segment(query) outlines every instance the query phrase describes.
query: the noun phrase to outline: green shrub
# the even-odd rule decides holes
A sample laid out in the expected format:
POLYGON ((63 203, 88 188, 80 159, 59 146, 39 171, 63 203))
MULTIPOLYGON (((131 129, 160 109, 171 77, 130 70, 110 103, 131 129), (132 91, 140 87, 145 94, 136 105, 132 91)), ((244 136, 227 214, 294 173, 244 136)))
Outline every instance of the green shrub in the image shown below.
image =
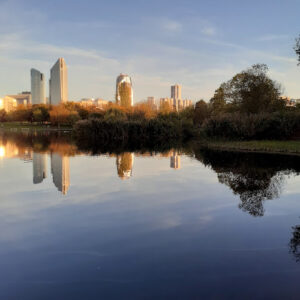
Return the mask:
POLYGON ((253 139, 287 139, 296 135, 300 129, 300 112, 286 112, 282 113, 276 112, 278 113, 248 114, 243 114, 237 113, 220 115, 209 118, 203 124, 201 130, 204 135, 208 137, 228 138, 235 139, 244 139, 248 140, 253 139))

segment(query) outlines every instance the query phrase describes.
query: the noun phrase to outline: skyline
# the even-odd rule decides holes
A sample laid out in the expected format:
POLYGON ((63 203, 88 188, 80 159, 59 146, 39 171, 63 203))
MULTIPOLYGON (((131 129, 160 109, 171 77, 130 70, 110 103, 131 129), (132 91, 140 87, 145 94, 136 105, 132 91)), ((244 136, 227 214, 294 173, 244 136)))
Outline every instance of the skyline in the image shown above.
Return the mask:
POLYGON ((133 77, 136 101, 145 100, 149 95, 157 98, 169 96, 169 87, 176 82, 184 87, 183 98, 202 99, 209 100, 221 83, 228 80, 235 74, 255 63, 266 63, 270 68, 270 76, 285 87, 284 95, 299 99, 300 91, 300 71, 293 48, 297 34, 297 15, 300 5, 297 1, 270 1, 246 3, 241 4, 236 1, 230 1, 225 4, 217 0, 212 4, 203 2, 188 1, 183 4, 178 1, 151 2, 139 1, 130 1, 126 7, 119 8, 116 0, 111 3, 98 3, 94 1, 60 2, 55 0, 50 3, 41 3, 34 0, 25 1, 11 0, 0 2, 0 66, 0 94, 16 94, 30 88, 29 69, 35 68, 41 71, 48 80, 51 64, 59 57, 64 57, 68 63, 70 100, 77 100, 88 97, 95 98, 100 97, 110 100, 114 99, 114 86, 116 74, 123 72, 133 77), (55 12, 56 3, 60 3, 60 13, 55 12), (12 13, 15 17, 13 24, 9 20, 12 13), (151 9, 155 14, 147 12, 151 9))

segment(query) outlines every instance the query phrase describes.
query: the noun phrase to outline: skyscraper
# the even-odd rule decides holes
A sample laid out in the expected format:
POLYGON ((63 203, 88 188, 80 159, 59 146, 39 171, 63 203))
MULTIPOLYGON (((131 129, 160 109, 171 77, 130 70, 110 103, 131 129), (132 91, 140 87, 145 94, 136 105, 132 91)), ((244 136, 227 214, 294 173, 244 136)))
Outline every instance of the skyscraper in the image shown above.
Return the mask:
POLYGON ((41 183, 47 176, 47 154, 35 153, 33 153, 33 183, 36 184, 41 183))
POLYGON ((50 72, 49 89, 49 98, 50 104, 55 105, 69 101, 68 100, 68 88, 67 67, 65 61, 63 58, 59 58, 52 68, 50 72))
POLYGON ((52 153, 51 156, 51 170, 53 177, 53 182, 57 189, 65 195, 67 193, 70 183, 70 174, 69 157, 61 155, 57 153, 52 153))
POLYGON ((46 104, 45 89, 45 81, 44 74, 35 69, 31 69, 31 98, 32 104, 46 104))
POLYGON ((131 78, 127 75, 123 74, 121 74, 117 77, 116 84, 116 103, 122 106, 127 107, 131 107, 133 104, 133 91, 131 78))
POLYGON ((171 86, 171 98, 173 98, 175 100, 181 99, 181 85, 175 84, 176 85, 171 86))

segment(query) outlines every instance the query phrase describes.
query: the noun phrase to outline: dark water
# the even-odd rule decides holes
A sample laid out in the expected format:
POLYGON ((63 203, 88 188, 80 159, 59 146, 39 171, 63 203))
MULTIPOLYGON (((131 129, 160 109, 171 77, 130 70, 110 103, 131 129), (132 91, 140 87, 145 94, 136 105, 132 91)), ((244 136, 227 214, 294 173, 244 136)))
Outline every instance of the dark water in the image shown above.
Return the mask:
POLYGON ((88 148, 77 145, 67 136, 49 136, 11 134, 0 134, 0 299, 274 299, 298 299, 300 290, 300 184, 300 157, 209 151, 190 144, 185 147, 152 152, 143 149, 121 150, 88 148))

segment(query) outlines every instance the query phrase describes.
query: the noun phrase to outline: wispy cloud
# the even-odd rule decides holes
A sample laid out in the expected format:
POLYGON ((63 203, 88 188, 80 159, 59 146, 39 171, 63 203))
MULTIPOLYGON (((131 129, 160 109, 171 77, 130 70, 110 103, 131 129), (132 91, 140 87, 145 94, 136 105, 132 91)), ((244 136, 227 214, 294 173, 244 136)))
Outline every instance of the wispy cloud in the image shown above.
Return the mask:
POLYGON ((214 27, 210 26, 205 26, 201 29, 201 33, 202 33, 207 36, 214 36, 216 33, 216 29, 214 27))
POLYGON ((182 24, 177 21, 169 20, 165 20, 167 21, 163 21, 162 24, 163 29, 170 32, 180 32, 182 29, 182 24))
POLYGON ((277 35, 272 34, 268 35, 265 35, 258 38, 257 41, 265 42, 270 41, 280 40, 284 39, 288 39, 289 37, 289 35, 277 35))

